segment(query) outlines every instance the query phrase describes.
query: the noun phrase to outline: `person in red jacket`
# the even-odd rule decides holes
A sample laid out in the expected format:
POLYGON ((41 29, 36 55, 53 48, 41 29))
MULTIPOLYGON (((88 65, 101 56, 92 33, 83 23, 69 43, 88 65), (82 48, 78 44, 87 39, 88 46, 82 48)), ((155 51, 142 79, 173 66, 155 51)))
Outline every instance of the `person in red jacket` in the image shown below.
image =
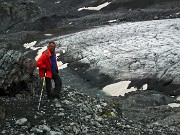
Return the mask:
POLYGON ((48 45, 47 50, 45 50, 37 61, 36 64, 37 67, 39 67, 39 76, 41 77, 45 77, 46 87, 46 89, 47 97, 51 99, 54 98, 59 98, 59 96, 61 89, 62 85, 62 81, 59 75, 58 74, 58 69, 56 55, 55 51, 56 45, 56 43, 52 41, 48 43, 48 45), (53 79, 55 84, 55 88, 53 93, 52 91, 52 85, 51 81, 53 79))

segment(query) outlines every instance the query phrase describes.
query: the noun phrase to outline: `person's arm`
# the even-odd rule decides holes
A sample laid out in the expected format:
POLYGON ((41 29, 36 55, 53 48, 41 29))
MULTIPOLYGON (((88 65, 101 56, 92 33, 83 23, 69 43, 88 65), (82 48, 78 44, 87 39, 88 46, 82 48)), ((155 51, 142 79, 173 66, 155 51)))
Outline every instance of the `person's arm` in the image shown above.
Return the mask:
POLYGON ((45 57, 46 56, 42 54, 38 60, 37 59, 36 66, 39 67, 41 69, 45 69, 46 71, 47 68, 43 61, 44 61, 45 57))

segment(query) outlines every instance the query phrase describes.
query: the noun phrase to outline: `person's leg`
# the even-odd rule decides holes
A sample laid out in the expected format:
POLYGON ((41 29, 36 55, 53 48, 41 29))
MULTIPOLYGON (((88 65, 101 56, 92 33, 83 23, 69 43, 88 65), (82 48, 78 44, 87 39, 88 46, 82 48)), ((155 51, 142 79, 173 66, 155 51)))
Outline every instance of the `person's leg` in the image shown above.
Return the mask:
POLYGON ((51 78, 46 78, 48 77, 45 78, 46 84, 46 89, 47 97, 50 98, 51 98, 51 89, 52 87, 51 78))
POLYGON ((53 79, 55 84, 54 95, 55 97, 59 98, 59 96, 61 89, 62 85, 62 81, 59 75, 57 74, 53 74, 53 78, 51 79, 53 79))

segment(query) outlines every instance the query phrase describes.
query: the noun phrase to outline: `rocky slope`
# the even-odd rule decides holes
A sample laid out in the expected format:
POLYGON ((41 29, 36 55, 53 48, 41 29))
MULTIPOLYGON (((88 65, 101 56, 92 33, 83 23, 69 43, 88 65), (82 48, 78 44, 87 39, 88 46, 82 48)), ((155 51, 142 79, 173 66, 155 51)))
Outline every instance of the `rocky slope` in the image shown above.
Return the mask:
POLYGON ((38 100, 38 96, 31 97, 18 96, 18 97, 9 99, 5 98, 1 98, 0 100, 3 105, 2 107, 6 108, 6 119, 1 122, 1 134, 10 135, 19 134, 36 135, 52 135, 75 134, 88 134, 92 135, 97 134, 103 135, 118 134, 124 134, 122 135, 131 134, 154 134, 158 135, 165 134, 179 134, 179 109, 172 108, 166 104, 176 101, 175 100, 162 94, 152 91, 140 93, 138 92, 131 94, 125 96, 127 97, 122 97, 107 99, 94 96, 90 96, 86 94, 80 93, 69 88, 64 88, 61 94, 61 97, 58 101, 57 99, 50 101, 44 95, 39 111, 37 110, 38 100))
POLYGON ((149 0, 145 2, 142 0, 122 0, 124 1, 115 0, 107 1, 111 3, 100 10, 78 10, 84 7, 96 7, 107 2, 102 0, 97 0, 92 2, 85 0, 79 0, 75 2, 71 0, 55 0, 47 1, 46 3, 42 0, 31 1, 25 0, 1 0, 0 7, 1 12, 0 13, 1 20, 0 25, 0 33, 5 33, 21 31, 44 31, 50 29, 56 29, 60 27, 89 27, 102 25, 107 24, 109 20, 117 20, 117 22, 130 21, 137 21, 157 19, 174 18, 179 17, 179 14, 175 13, 179 11, 180 4, 178 0, 171 0, 173 1, 165 0, 159 0, 157 1, 153 0, 149 0))

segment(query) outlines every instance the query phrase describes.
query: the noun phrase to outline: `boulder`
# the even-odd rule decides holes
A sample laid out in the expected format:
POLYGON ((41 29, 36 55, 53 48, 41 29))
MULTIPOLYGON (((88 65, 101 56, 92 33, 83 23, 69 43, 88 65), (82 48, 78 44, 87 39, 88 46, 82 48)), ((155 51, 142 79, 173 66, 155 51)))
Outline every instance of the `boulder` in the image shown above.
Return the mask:
POLYGON ((30 59, 25 57, 23 53, 16 50, 10 50, 3 48, 0 51, 0 91, 0 95, 6 95, 13 96, 21 91, 26 90, 34 90, 38 84, 39 83, 36 83, 38 79, 39 78, 34 75, 35 67, 36 69, 34 61, 30 59))

